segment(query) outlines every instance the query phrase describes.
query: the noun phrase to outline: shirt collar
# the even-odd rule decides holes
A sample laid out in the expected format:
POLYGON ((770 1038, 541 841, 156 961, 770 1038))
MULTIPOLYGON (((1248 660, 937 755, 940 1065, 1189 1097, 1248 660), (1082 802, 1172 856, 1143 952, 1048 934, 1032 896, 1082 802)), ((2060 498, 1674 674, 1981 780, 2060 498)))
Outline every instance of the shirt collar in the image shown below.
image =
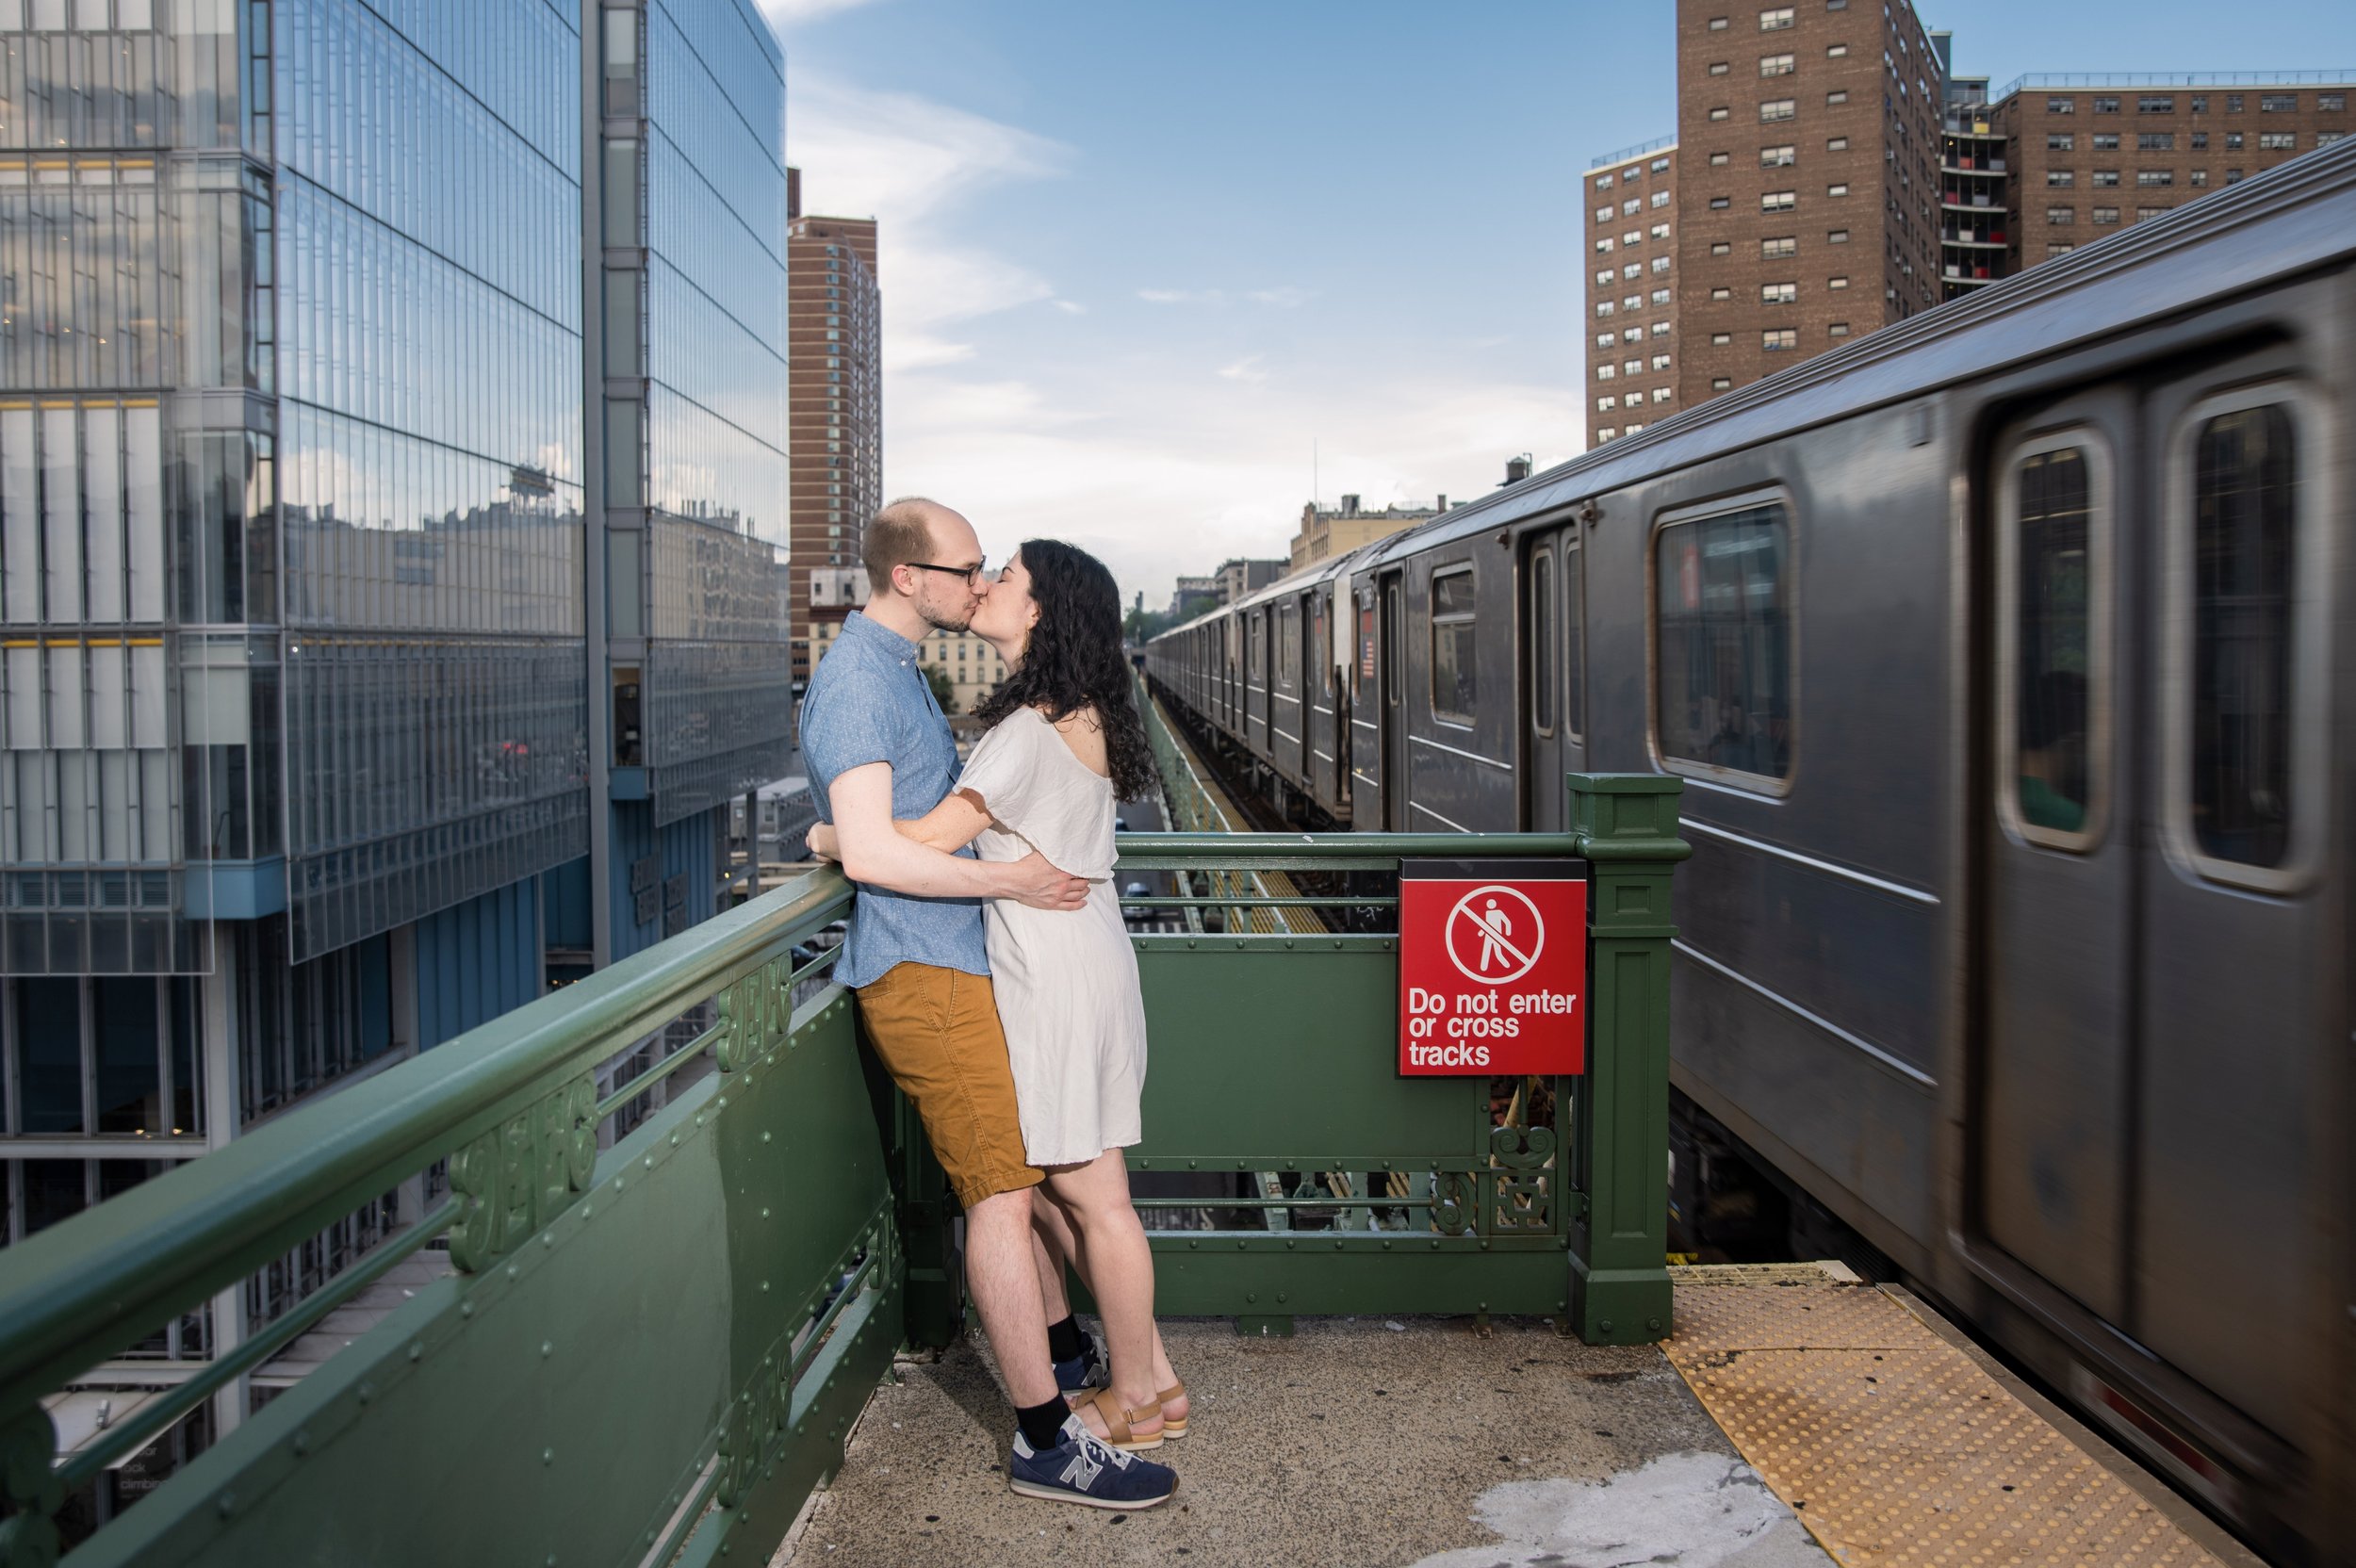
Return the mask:
POLYGON ((842 637, 871 640, 878 649, 904 662, 914 657, 918 650, 918 645, 869 617, 859 611, 854 610, 845 617, 842 637))

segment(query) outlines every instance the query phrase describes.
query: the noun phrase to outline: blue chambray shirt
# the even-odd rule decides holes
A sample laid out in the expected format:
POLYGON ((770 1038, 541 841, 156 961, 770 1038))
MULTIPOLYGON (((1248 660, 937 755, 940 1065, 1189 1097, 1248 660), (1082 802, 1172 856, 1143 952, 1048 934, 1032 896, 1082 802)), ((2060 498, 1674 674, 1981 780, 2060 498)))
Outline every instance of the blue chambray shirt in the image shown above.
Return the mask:
MULTIPOLYGON (((832 823, 829 791, 835 778, 858 766, 883 760, 892 766, 892 815, 896 819, 921 818, 949 794, 959 766, 951 730, 918 664, 917 645, 854 611, 815 671, 805 696, 800 723, 801 745, 819 817, 832 823)), ((868 985, 900 962, 908 961, 988 975, 982 901, 914 897, 858 883, 855 911, 833 977, 851 988, 868 985)))

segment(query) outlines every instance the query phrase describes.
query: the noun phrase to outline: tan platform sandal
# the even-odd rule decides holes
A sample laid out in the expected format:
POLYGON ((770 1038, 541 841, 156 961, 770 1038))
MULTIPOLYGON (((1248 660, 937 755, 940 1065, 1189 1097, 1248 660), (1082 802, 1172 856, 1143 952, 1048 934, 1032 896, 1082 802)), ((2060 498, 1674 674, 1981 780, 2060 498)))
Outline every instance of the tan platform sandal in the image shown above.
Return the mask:
MULTIPOLYGON (((1161 1436, 1166 1439, 1182 1439, 1186 1436, 1188 1424, 1186 1418, 1169 1416, 1166 1413, 1161 1436)), ((1182 1380, 1156 1395, 1157 1403, 1166 1406, 1187 1396, 1182 1380)))
POLYGON ((1118 1395, 1108 1388, 1096 1388, 1074 1404, 1075 1411, 1093 1404, 1106 1429, 1105 1440, 1113 1446, 1128 1452, 1147 1451, 1163 1446, 1167 1430, 1141 1437, 1134 1433, 1133 1423, 1159 1414, 1158 1398, 1153 1411, 1130 1410, 1121 1405, 1118 1395))

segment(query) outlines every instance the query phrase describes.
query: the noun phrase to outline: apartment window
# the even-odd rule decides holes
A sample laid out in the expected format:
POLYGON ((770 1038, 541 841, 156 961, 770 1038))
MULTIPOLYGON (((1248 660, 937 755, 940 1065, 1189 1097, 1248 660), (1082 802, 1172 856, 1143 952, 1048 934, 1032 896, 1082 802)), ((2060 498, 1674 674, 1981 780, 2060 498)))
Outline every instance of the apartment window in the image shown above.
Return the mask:
POLYGON ((1599 443, 1608 442, 1615 438, 1618 433, 1617 429, 1611 427, 1603 427, 1596 432, 1596 438, 1599 443))
POLYGON ((2147 205, 2136 207, 2137 220, 2153 219, 2173 209, 2168 205, 2147 205))
POLYGON ((1730 155, 1723 151, 1710 154, 1708 160, 1710 167, 1726 167, 1730 161, 1730 155))
POLYGON ((2203 169, 2196 169, 2190 172, 2188 178, 2189 185, 2195 188, 2205 188, 2208 184, 2208 172, 2203 169))
POLYGON ((1760 242, 1761 258, 1771 259, 1796 255, 1797 243, 1795 237, 1764 237, 1760 242))
POLYGON ((1595 308, 1595 314, 1599 318, 1608 318, 1614 314, 1615 307, 1613 302, 1606 300, 1596 302, 1595 308))
POLYGON ((1639 230, 1629 230, 1620 236, 1621 243, 1625 246, 1633 247, 1643 243, 1643 232, 1639 230))
MULTIPOLYGON (((1671 159, 1665 155, 1653 159, 1649 166, 1652 172, 1664 173, 1669 171, 1671 159)), ((1661 204, 1661 198, 1657 196, 1653 204, 1661 204)))
POLYGON ((2225 182, 2228 186, 2239 182, 2244 176, 2244 171, 2237 169, 2228 169, 2226 172, 2225 182))
POLYGON ((1645 428, 1642 422, 1632 422, 1626 426, 1626 433, 1632 435, 1639 433, 1645 428))
POLYGON ((1600 254, 1609 254, 1617 247, 1614 239, 1609 237, 1604 237, 1595 241, 1594 250, 1600 254))
POLYGON ((1763 284, 1760 288, 1760 302, 1767 304, 1787 304, 1796 302, 1796 284, 1790 282, 1763 284))
POLYGON ((1730 346, 1732 340, 1730 333, 1713 333, 1710 339, 1712 346, 1730 346))
POLYGON ((1632 377, 1641 373, 1643 367, 1642 359, 1629 359, 1623 364, 1621 368, 1624 373, 1632 377))
POLYGON ((2046 141, 2048 151, 2074 151, 2074 133, 2049 133, 2046 141))
POLYGON ((1759 12, 1759 27, 1762 32, 1787 29, 1794 26, 1794 7, 1773 8, 1759 12))
POLYGON ((2137 110, 2138 114, 2172 114, 2175 110, 2175 98, 2171 95, 2147 95, 2138 96, 2137 110))
POLYGON ((1797 333, 1795 328, 1762 329, 1761 345, 1763 350, 1769 351, 1784 351, 1795 349, 1797 345, 1797 333))
POLYGON ((1617 408, 1617 397, 1611 395, 1599 396, 1595 400, 1595 405, 1598 412, 1612 412, 1617 408))
POLYGON ((1664 404, 1670 400, 1673 395, 1672 390, 1666 387, 1655 387, 1650 394, 1651 401, 1655 404, 1664 404))
POLYGON ((2076 221, 2074 206, 2062 205, 2060 206, 2049 206, 2046 210, 2046 220, 2049 226, 2072 226, 2076 221))
POLYGON ((1657 320, 1650 324, 1649 335, 1656 337, 1668 335, 1671 329, 1671 323, 1666 320, 1657 320))
POLYGON ((2091 220, 2096 226, 2114 225, 2119 221, 2119 208, 2113 206, 2097 206, 2092 209, 2091 220))
POLYGON ((2294 93, 2261 94, 2260 107, 2262 113, 2295 113, 2298 109, 2298 95, 2294 93))
POLYGON ((1709 20, 1707 26, 1710 31, 1722 31, 1726 29, 1728 25, 1728 19, 1725 17, 1716 17, 1709 20))
POLYGON ((1727 302, 1731 300, 1731 291, 1729 287, 1713 287, 1710 293, 1711 302, 1727 302))
POLYGON ((1796 110, 1795 100, 1786 99, 1761 102, 1759 108, 1759 118, 1763 122, 1787 121, 1795 118, 1796 110))
POLYGON ((1726 377, 1716 377, 1711 380, 1711 388, 1713 392, 1721 392, 1731 389, 1732 384, 1731 379, 1726 377))
POLYGON ((1827 242, 1831 244, 1844 244, 1849 242, 1850 237, 1850 231, 1843 229, 1834 229, 1827 232, 1827 242))
POLYGON ((2075 99, 2068 97, 2049 97, 2046 102, 2046 113, 2060 115, 2073 114, 2075 110, 2075 99))
POLYGON ((1605 363, 1595 366, 1595 376, 1599 381, 1611 381, 1616 379, 1617 368, 1614 364, 1605 363))
POLYGON ((2119 172, 2113 170, 2095 170, 2091 175, 2091 185, 2098 188, 2116 188, 2121 183, 2119 172))
POLYGON ((2049 258, 2065 254, 2074 250, 2074 243, 2066 241, 2049 241, 2046 247, 2046 254, 2049 258))
POLYGON ((2137 138, 2138 151, 2173 151, 2175 143, 2174 133, 2140 133, 2137 138))
POLYGON ((2348 133, 2338 131, 2316 132, 2315 146, 2320 148, 2331 145, 2345 139, 2348 133))
POLYGON ((1670 237, 1670 225, 1664 222, 1653 225, 1650 231, 1650 236, 1653 239, 1666 241, 1670 237))
POLYGON ((1643 298, 1640 294, 1622 297, 1621 302, 1622 308, 1633 311, 1642 307, 1643 298))
POLYGON ((2120 109, 2120 98, 2114 96, 2096 96, 2091 101, 2092 112, 2098 114, 2118 114, 2120 109))
POLYGON ((1632 343, 1640 340, 1643 335, 1643 328, 1640 324, 1625 329, 1619 335, 1618 340, 1623 343, 1632 343))
POLYGON ((2190 112, 2197 114, 2209 112, 2209 100, 2206 94, 2192 95, 2189 101, 2190 112))
POLYGON ((1759 74, 1763 77, 1768 77, 1794 74, 1795 70, 1794 57, 1791 54, 1779 54, 1761 57, 1759 63, 1759 74))
POLYGON ((1612 269, 1607 268, 1596 271, 1595 278, 1595 284, 1600 286, 1610 286, 1614 280, 1615 274, 1612 269))
POLYGON ((2173 186, 2173 170, 2139 170, 2137 173, 2137 187, 2143 188, 2165 188, 2173 186))
POLYGON ((2243 150, 2245 145, 2245 134, 2238 131, 2228 131, 2225 137, 2225 150, 2243 150))
POLYGON ((2190 134, 2190 147, 2194 150, 2206 150, 2209 145, 2209 137, 2207 131, 2195 131, 2190 134))
POLYGON ((1731 65, 1727 62, 1713 62, 1708 68, 1708 74, 1714 76, 1720 76, 1729 74, 1731 65))
POLYGON ((1843 337, 1850 335, 1850 325, 1844 321, 1837 321, 1829 324, 1828 329, 1828 335, 1832 337, 1843 337))
POLYGON ((1826 143, 1826 152, 1831 153, 1843 152, 1849 149, 1849 139, 1844 136, 1830 138, 1826 143))
POLYGON ((1709 206, 1713 210, 1724 210, 1729 206, 1731 201, 1728 197, 1721 195, 1710 198, 1709 206))
POLYGON ((1846 57, 1849 52, 1849 46, 1843 42, 1828 46, 1826 53, 1828 57, 1838 58, 1846 57))
POLYGON ((1623 216, 1633 216, 1642 208, 1642 196, 1631 196, 1625 201, 1620 209, 1623 216))
POLYGON ((1788 515, 1782 503, 1770 503, 1670 524, 1656 534, 1654 572, 1655 732, 1660 754, 1699 771, 1745 775, 1768 783, 1789 776, 1792 685, 1788 515))
POLYGON ((1473 571, 1470 566, 1436 573, 1432 580, 1431 656, 1431 697, 1433 715, 1464 725, 1472 724, 1476 710, 1475 602, 1473 571))
POLYGON ((1614 180, 1612 174, 1607 173, 1596 177, 1594 184, 1596 190, 1606 190, 1613 188, 1614 180))
POLYGON ((1656 209, 1667 206, 1671 200, 1672 192, 1666 190, 1655 191, 1650 200, 1650 205, 1656 209))
POLYGON ((1721 106, 1710 108, 1708 113, 1708 119, 1712 122, 1723 122, 1728 120, 1730 116, 1730 110, 1726 106, 1721 106))
POLYGON ((2296 145, 2295 133, 2261 133, 2258 139, 2260 150, 2293 151, 2296 145))
POLYGON ((1730 242, 1720 241, 1711 243, 1710 253, 1713 256, 1724 256, 1730 253, 1730 242))
POLYGON ((1666 255, 1654 257, 1649 265, 1652 272, 1656 274, 1661 274, 1667 272, 1670 269, 1672 258, 1666 255))
POLYGON ((1843 198, 1849 194, 1850 188, 1846 183, 1837 183, 1827 186, 1827 197, 1843 198))
POLYGON ((1760 167, 1768 168, 1792 166, 1796 161, 1796 150, 1793 144, 1761 147, 1759 158, 1760 167))
POLYGON ((1599 224, 1607 223, 1612 219, 1614 209, 1609 203, 1595 209, 1595 220, 1599 224))
POLYGON ((2074 172, 2067 170, 2049 170, 2045 180, 2049 188, 2066 188, 2074 186, 2074 172))
POLYGON ((2120 139, 2118 133, 2097 133, 2092 138, 2091 146, 2094 151, 2118 151, 2120 147, 2120 139))
POLYGON ((1782 212, 1794 210, 1796 206, 1796 192, 1787 190, 1775 192, 1762 193, 1760 200, 1760 211, 1765 212, 1782 212))
POLYGON ((2317 94, 2316 107, 2319 112, 2344 112, 2347 106, 2346 92, 2327 92, 2317 94))
POLYGON ((1616 340, 1613 333, 1607 331, 1597 335, 1595 341, 1596 347, 1607 349, 1612 347, 1616 340))
POLYGON ((1656 305, 1665 305, 1671 302, 1671 292, 1668 288, 1655 289, 1650 296, 1652 303, 1656 305))
POLYGON ((2242 112, 2244 108, 2244 95, 2236 93, 2226 95, 2226 112, 2233 113, 2242 112))
POLYGON ((1826 106, 1836 106, 1847 104, 1850 96, 1847 90, 1842 90, 1828 92, 1826 96, 1826 106))
POLYGON ((1651 360, 1651 368, 1656 371, 1664 371, 1671 368, 1671 355, 1663 352, 1653 356, 1651 360))
POLYGON ((1827 279, 1827 288, 1831 290, 1843 290, 1849 287, 1850 280, 1845 276, 1837 276, 1827 279))

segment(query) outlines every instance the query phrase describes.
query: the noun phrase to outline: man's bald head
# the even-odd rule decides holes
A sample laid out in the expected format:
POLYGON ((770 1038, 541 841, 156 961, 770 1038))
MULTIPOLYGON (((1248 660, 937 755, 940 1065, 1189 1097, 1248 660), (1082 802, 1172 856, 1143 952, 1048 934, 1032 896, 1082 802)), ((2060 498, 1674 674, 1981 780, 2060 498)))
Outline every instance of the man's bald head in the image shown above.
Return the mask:
POLYGON ((893 569, 906 564, 934 562, 936 549, 945 531, 971 531, 961 515, 924 497, 908 497, 892 500, 870 521, 862 536, 862 560, 875 595, 891 594, 893 569))

